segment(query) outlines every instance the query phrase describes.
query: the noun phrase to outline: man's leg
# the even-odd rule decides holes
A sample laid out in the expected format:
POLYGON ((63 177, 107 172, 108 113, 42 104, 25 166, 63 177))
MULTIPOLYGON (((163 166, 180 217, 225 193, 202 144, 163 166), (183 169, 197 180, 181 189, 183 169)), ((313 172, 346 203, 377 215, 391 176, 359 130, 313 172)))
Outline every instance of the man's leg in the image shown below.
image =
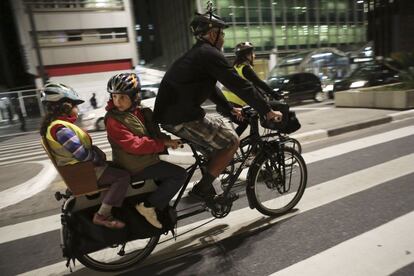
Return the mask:
POLYGON ((207 170, 214 178, 217 178, 224 170, 229 164, 237 150, 239 146, 239 141, 238 139, 233 141, 233 144, 229 145, 229 147, 224 149, 218 150, 211 158, 208 165, 207 170))
POLYGON ((184 125, 185 131, 180 132, 188 137, 185 138, 196 143, 212 152, 206 172, 198 184, 193 187, 193 194, 206 199, 222 192, 220 180, 217 178, 229 164, 238 148, 239 144, 239 140, 237 134, 230 128, 225 125, 222 120, 214 118, 206 117, 202 120, 188 123, 184 125), (217 189, 213 189, 213 182, 218 182, 214 185, 217 189))

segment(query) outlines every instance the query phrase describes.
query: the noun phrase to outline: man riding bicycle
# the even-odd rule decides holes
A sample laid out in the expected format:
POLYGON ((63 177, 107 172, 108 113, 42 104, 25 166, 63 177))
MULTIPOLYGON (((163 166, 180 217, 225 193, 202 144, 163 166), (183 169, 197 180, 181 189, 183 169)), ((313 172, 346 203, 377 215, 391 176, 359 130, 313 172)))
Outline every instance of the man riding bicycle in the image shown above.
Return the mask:
POLYGON ((154 120, 162 124, 163 128, 182 138, 188 140, 209 152, 209 161, 207 169, 200 182, 193 187, 192 194, 205 200, 207 204, 213 202, 216 195, 220 193, 213 188, 221 185, 217 178, 231 161, 239 145, 238 136, 219 119, 206 116, 201 104, 208 99, 237 116, 241 116, 241 110, 233 107, 226 101, 216 84, 217 80, 232 91, 260 113, 265 119, 280 121, 282 116, 280 112, 271 110, 269 106, 252 85, 238 75, 227 61, 221 51, 224 41, 223 29, 228 27, 220 17, 214 14, 210 5, 206 14, 197 14, 190 24, 191 30, 197 41, 195 45, 186 53, 172 64, 162 80, 154 106, 154 120))

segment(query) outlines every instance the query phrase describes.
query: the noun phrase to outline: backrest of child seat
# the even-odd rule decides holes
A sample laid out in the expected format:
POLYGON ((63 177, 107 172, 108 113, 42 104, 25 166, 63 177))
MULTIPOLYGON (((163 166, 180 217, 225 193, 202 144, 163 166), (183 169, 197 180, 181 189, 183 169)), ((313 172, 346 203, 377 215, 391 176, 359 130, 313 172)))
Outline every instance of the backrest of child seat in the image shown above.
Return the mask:
POLYGON ((57 166, 56 160, 51 153, 51 150, 47 141, 45 137, 42 137, 41 143, 45 151, 67 186, 74 196, 77 196, 94 193, 105 189, 99 189, 97 185, 97 181, 93 163, 91 161, 85 162, 81 162, 71 165, 61 166, 57 166))

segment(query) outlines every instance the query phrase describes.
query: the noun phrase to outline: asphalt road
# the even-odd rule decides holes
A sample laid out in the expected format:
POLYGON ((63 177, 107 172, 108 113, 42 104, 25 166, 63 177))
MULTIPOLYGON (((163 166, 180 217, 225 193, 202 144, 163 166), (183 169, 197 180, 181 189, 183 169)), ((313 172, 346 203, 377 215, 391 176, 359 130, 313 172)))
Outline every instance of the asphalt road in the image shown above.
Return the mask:
MULTIPOLYGON (((327 138, 303 145, 305 159, 308 164, 308 187, 295 212, 285 216, 273 219, 265 217, 254 210, 250 211, 241 190, 241 199, 236 202, 232 212, 228 217, 214 221, 202 227, 178 237, 176 242, 170 241, 158 246, 153 255, 141 266, 116 275, 414 275, 414 242, 412 238, 414 201, 414 138, 413 118, 327 138)), ((26 272, 30 275, 61 275, 70 273, 64 266, 59 245, 59 233, 56 229, 32 232, 33 219, 57 216, 59 205, 50 196, 60 185, 58 180, 45 190, 25 200, 0 210, 2 214, 0 223, 0 270, 2 275, 14 275, 26 272)), ((211 217, 207 212, 179 223, 178 233, 187 226, 194 226, 211 217)), ((72 275, 98 275, 78 263, 72 275)), ((9 174, 18 174, 10 169, 9 174)))

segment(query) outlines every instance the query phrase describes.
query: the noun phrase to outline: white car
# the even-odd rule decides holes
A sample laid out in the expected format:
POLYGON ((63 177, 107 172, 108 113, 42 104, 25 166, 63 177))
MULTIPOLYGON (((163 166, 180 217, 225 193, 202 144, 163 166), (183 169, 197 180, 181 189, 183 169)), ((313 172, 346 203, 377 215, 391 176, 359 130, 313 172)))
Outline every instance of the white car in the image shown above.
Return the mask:
MULTIPOLYGON (((88 131, 100 131, 106 129, 104 121, 104 117, 106 113, 105 106, 84 112, 81 112, 79 117, 78 124, 84 129, 88 131)), ((159 86, 159 83, 155 84, 143 85, 140 95, 142 99, 141 104, 152 109, 154 108, 155 101, 159 86)))

